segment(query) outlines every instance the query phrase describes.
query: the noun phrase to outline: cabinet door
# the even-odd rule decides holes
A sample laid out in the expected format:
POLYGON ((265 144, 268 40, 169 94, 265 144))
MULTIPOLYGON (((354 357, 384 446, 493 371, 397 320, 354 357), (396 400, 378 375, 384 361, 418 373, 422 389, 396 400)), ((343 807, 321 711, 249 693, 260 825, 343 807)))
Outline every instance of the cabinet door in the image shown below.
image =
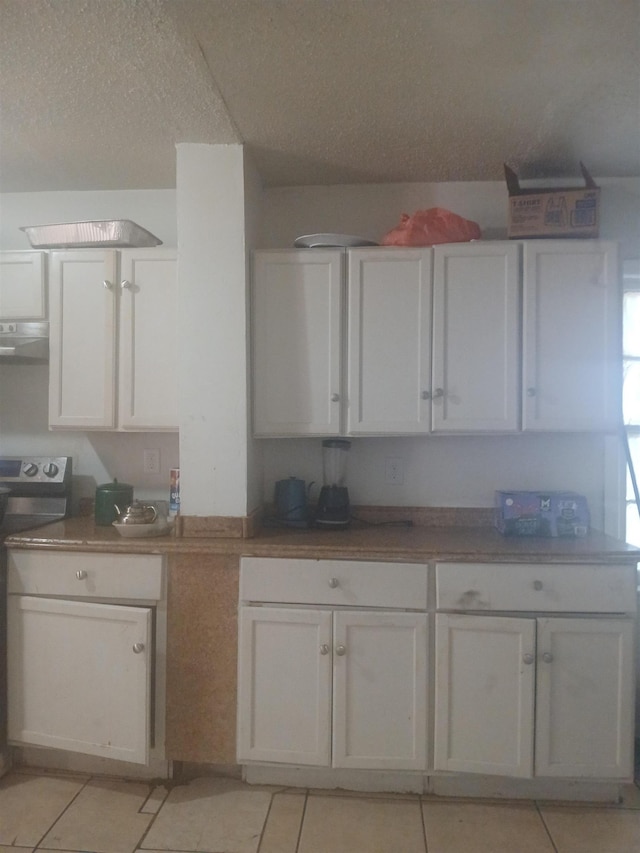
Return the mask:
POLYGON ((540 618, 538 622, 538 643, 536 729, 536 775, 631 779, 633 775, 634 624, 632 619, 540 618))
POLYGON ((326 766, 330 764, 331 668, 331 615, 330 611, 259 607, 241 607, 240 612, 238 702, 238 761, 265 761, 326 766))
POLYGON ((596 430, 615 429, 619 421, 621 408, 620 299, 617 265, 617 248, 615 244, 596 241, 532 241, 524 244, 523 379, 523 430, 596 430))
POLYGON ((535 658, 535 620, 522 618, 436 614, 436 662, 434 766, 438 770, 524 777, 532 776, 533 756, 535 658))
POLYGON ((515 432, 519 427, 519 246, 507 243, 437 245, 434 250, 433 366, 432 428, 434 432, 515 432))
POLYGON ((50 348, 49 423, 50 427, 93 428, 102 429, 115 427, 115 337, 118 294, 116 284, 116 255, 114 251, 78 250, 52 253, 50 267, 50 348))
POLYGON ((348 407, 347 430, 350 434, 407 434, 427 432, 429 428, 431 281, 431 249, 397 249, 351 249, 348 262, 348 407))
POLYGON ((120 310, 118 424, 125 429, 138 430, 178 430, 177 333, 177 256, 175 251, 170 249, 141 250, 126 250, 121 253, 120 280, 120 310))
POLYGON ((335 611, 334 616, 334 645, 333 767, 426 770, 427 701, 427 615, 417 613, 382 613, 355 611, 335 611))
POLYGON ((150 705, 152 642, 151 638, 152 610, 143 608, 21 596, 8 596, 8 737, 11 742, 55 748, 143 764, 148 763, 150 735, 150 705))
POLYGON ((334 435, 340 432, 341 377, 342 251, 325 249, 256 253, 254 257, 253 284, 253 354, 253 412, 254 434, 258 436, 297 435, 334 435))
POLYGON ((0 252, 0 320, 45 320, 47 316, 46 307, 45 254, 41 252, 0 252))

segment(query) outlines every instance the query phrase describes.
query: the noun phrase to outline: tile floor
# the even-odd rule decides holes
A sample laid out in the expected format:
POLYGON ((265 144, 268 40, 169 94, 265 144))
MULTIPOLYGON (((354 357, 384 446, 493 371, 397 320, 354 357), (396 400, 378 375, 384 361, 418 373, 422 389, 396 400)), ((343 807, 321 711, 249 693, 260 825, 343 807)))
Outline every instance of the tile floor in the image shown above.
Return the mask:
POLYGON ((638 853, 640 849, 640 786, 629 785, 620 806, 598 806, 446 799, 408 795, 354 794, 249 786, 233 779, 208 777, 169 787, 76 775, 17 770, 0 780, 0 853, 23 853, 34 850, 61 853, 168 853, 353 853, 638 853))

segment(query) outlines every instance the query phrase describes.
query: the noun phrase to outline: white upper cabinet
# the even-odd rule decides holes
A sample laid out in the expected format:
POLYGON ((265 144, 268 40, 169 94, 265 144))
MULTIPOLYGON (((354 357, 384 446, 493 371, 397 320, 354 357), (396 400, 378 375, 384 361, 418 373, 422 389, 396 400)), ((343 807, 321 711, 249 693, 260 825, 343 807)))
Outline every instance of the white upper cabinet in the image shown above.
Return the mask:
POLYGON ((619 421, 621 376, 620 308, 616 244, 598 240, 461 242, 422 249, 378 247, 372 248, 264 251, 255 254, 253 284, 253 419, 255 436, 456 434, 510 433, 522 430, 554 431, 609 430, 619 421))
POLYGON ((253 412, 254 434, 258 436, 311 435, 338 435, 341 428, 342 362, 342 277, 343 251, 330 249, 256 252, 254 257, 252 306, 253 310, 253 412))
POLYGON ((620 302, 616 243, 566 240, 526 242, 523 247, 523 430, 614 430, 621 419, 620 387, 621 383, 620 302))
POLYGON ((0 252, 0 320, 45 320, 47 316, 46 287, 45 273, 46 269, 46 256, 44 252, 30 251, 0 252))
POLYGON ((347 430, 348 434, 406 434, 427 432, 429 428, 431 343, 431 271, 432 253, 430 249, 353 249, 348 256, 348 399, 347 430))
POLYGON ((117 256, 115 251, 95 250, 53 252, 50 259, 50 349, 49 424, 53 427, 94 428, 103 429, 115 427, 116 325, 117 302, 116 277, 117 256))
POLYGON ((173 250, 159 249, 101 250, 52 252, 50 267, 50 357, 49 426, 85 429, 177 429, 177 374, 169 342, 174 338, 177 306, 176 255, 173 250))
POLYGON ((178 310, 176 252, 171 249, 137 250, 122 250, 120 274, 119 387, 118 399, 119 423, 122 428, 131 430, 178 429, 178 385, 177 332, 176 326, 178 310))
POLYGON ((437 432, 510 432, 519 429, 519 245, 511 243, 474 242, 469 244, 449 244, 435 247, 434 256, 432 431, 437 432))

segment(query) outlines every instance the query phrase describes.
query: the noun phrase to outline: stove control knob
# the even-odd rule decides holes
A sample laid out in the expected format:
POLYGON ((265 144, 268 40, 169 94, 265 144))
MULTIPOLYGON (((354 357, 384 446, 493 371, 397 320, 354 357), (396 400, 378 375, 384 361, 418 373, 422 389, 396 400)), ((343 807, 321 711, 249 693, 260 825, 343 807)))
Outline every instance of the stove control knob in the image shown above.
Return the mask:
POLYGON ((53 478, 57 475, 59 470, 58 466, 54 463, 46 463, 43 468, 43 472, 48 478, 53 478))
POLYGON ((33 477, 37 474, 38 470, 38 465, 32 462, 29 462, 24 465, 23 469, 23 473, 28 477, 33 477))

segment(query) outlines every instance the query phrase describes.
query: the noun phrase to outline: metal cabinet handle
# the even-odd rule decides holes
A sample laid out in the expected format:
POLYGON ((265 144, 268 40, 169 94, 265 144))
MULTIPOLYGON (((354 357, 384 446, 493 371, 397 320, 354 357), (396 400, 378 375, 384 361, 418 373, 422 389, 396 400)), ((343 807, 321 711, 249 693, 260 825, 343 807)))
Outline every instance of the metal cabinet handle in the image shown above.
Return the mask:
POLYGON ((346 649, 344 645, 337 645, 335 649, 335 651, 336 655, 340 656, 344 656, 346 653, 346 649))
POLYGON ((542 660, 546 663, 551 663, 554 659, 552 654, 550 652, 546 652, 542 654, 542 660))
POLYGON ((336 393, 333 393, 331 396, 331 401, 334 402, 338 402, 340 399, 340 395, 336 393))
POLYGON ((528 397, 535 397, 536 395, 536 390, 534 387, 531 387, 527 388, 526 393, 528 397))
POLYGON ((113 288, 113 283, 107 280, 103 280, 103 284, 104 288, 111 291, 113 288))
POLYGON ((329 587, 333 589, 337 588, 339 585, 339 580, 335 577, 331 577, 328 582, 329 587))
POLYGON ((443 397, 444 395, 444 389, 442 388, 436 388, 434 392, 433 393, 433 397, 434 399, 443 397))
POLYGON ((329 652, 329 645, 327 644, 321 644, 320 647, 320 654, 323 655, 327 655, 329 652))
POLYGON ((529 665, 533 664, 534 660, 534 656, 533 655, 529 653, 525 653, 522 658, 524 664, 529 665))
POLYGON ((145 647, 144 643, 137 642, 133 644, 132 649, 135 654, 139 654, 143 652, 145 648, 145 647))
POLYGON ((86 570, 80 570, 76 571, 76 578, 79 580, 83 580, 87 578, 88 574, 86 570))
POLYGON ((429 400, 431 398, 431 394, 429 390, 425 390, 421 392, 421 399, 425 400, 429 400))
POLYGON ((533 583, 533 589, 537 591, 541 591, 543 588, 543 582, 539 580, 535 580, 533 583))
POLYGON ((121 283, 121 289, 125 290, 126 289, 131 289, 131 285, 132 286, 130 281, 125 279, 121 283))

